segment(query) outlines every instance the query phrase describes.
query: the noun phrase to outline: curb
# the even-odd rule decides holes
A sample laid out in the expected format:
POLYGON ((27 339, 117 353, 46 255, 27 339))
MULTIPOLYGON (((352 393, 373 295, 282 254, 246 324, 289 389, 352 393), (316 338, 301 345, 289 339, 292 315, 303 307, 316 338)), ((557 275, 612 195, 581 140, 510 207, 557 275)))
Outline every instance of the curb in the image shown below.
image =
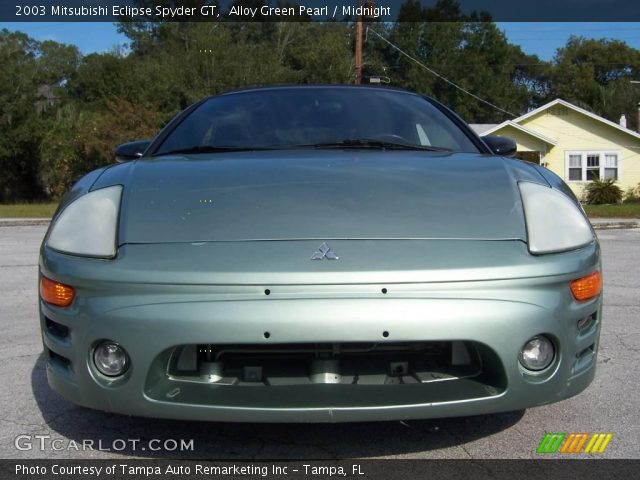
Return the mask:
POLYGON ((0 227, 30 226, 44 226, 49 225, 51 220, 47 218, 18 219, 4 218, 0 218, 0 227))
POLYGON ((640 228, 640 222, 630 221, 628 222, 602 222, 592 223, 594 229, 597 230, 622 229, 633 229, 640 228))

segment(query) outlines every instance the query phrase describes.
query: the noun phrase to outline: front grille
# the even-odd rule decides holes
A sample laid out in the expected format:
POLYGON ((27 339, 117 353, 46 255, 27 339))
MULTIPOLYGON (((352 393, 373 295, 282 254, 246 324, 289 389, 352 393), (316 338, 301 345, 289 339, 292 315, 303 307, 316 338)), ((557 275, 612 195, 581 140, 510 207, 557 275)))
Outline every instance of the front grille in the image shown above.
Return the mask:
POLYGON ((494 351, 480 343, 463 341, 435 342, 323 343, 319 344, 231 345, 197 344, 176 346, 161 353, 149 369, 145 386, 145 395, 158 401, 180 404, 259 408, 326 408, 407 405, 457 401, 498 396, 506 390, 506 377, 503 366, 494 351))
POLYGON ((172 380, 232 386, 255 385, 272 386, 325 384, 360 385, 413 384, 481 376, 483 363, 477 348, 470 342, 405 342, 399 343, 385 342, 381 343, 345 343, 254 345, 243 344, 235 345, 187 345, 176 347, 173 351, 167 366, 167 376, 172 380))

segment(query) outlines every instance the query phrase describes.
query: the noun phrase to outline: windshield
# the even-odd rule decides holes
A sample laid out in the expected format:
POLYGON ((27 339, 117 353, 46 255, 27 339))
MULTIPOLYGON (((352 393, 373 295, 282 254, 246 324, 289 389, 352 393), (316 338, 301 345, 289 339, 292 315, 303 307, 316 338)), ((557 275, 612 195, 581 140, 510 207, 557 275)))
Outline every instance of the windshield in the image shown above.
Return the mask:
POLYGON ((460 152, 478 152, 476 145, 457 125, 436 107, 420 96, 391 90, 360 88, 311 87, 303 88, 257 90, 224 95, 208 99, 187 116, 168 136, 156 151, 155 155, 177 152, 190 153, 243 149, 325 148, 413 148, 427 150, 444 150, 460 152))

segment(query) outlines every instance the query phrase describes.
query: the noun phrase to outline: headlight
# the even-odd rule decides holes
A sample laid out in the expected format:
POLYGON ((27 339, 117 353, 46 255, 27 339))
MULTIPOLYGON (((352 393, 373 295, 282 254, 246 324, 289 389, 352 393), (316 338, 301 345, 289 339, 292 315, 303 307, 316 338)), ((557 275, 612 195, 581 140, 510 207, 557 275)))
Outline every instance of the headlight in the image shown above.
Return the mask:
POLYGON ((593 241, 593 235, 591 226, 581 210, 569 197, 557 190, 549 187, 528 182, 520 182, 519 186, 523 202, 527 229, 529 249, 531 253, 537 254, 567 251, 587 245, 593 241))
POLYGON ((122 186, 117 185, 90 192, 78 198, 68 205, 64 209, 55 220, 46 242, 47 246, 58 251, 75 255, 111 258, 116 255, 116 234, 122 186))

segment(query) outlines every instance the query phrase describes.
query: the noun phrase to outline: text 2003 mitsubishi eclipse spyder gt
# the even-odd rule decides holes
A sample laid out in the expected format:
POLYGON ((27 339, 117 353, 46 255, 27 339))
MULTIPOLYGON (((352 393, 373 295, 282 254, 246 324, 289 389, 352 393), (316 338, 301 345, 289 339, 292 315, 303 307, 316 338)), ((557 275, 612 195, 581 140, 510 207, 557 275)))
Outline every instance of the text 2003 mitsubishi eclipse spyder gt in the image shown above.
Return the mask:
POLYGON ((584 390, 594 377, 601 320, 600 252, 594 232, 573 194, 557 175, 539 166, 501 156, 513 154, 514 142, 499 137, 479 138, 454 113, 436 102, 413 93, 376 87, 308 86, 241 90, 202 100, 175 117, 153 141, 125 144, 115 151, 121 163, 90 172, 69 191, 59 207, 43 243, 40 261, 40 315, 49 382, 53 389, 76 404, 125 414, 181 419, 237 421, 335 422, 458 416, 521 409, 565 399, 584 390))

